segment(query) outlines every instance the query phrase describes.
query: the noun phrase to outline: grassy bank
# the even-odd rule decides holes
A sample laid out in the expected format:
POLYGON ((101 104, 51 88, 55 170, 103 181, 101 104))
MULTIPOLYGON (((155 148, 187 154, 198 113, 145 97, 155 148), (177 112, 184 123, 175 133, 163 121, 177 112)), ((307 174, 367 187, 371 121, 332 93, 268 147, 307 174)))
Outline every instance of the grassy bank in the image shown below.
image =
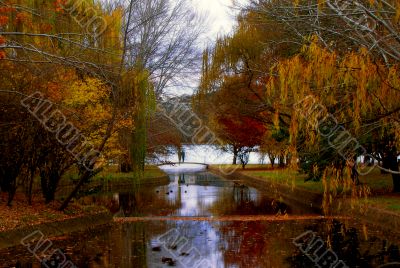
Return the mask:
MULTIPOLYGON (((92 178, 91 177, 91 182, 96 183, 104 182, 106 183, 111 182, 117 184, 126 184, 131 183, 134 176, 134 172, 123 173, 118 171, 118 166, 108 166, 102 171, 92 178)), ((145 167, 143 177, 140 181, 141 184, 150 183, 153 179, 163 177, 168 175, 156 166, 149 165, 145 167)), ((65 174, 61 182, 62 185, 67 185, 74 181, 78 180, 79 176, 76 171, 72 170, 65 174)))
MULTIPOLYGON (((322 182, 306 181, 305 180, 307 176, 296 171, 288 169, 273 169, 268 165, 248 165, 245 170, 232 165, 225 165, 219 166, 215 165, 213 168, 231 169, 236 168, 236 172, 267 182, 275 183, 287 185, 293 188, 302 189, 323 195, 324 191, 324 187, 322 182)), ((371 195, 368 199, 359 201, 361 202, 365 202, 368 206, 384 210, 400 213, 400 194, 392 194, 391 190, 393 186, 392 179, 390 174, 381 174, 380 170, 377 168, 367 175, 359 177, 361 185, 368 186, 371 191, 371 195)))

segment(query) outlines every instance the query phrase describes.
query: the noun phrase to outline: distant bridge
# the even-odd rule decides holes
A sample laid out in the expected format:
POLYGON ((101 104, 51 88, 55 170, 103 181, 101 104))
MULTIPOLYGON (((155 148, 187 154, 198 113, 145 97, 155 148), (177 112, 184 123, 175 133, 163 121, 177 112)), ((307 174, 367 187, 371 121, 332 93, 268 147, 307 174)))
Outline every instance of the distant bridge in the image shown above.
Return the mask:
POLYGON ((207 170, 209 166, 209 164, 193 162, 167 162, 165 163, 157 164, 157 166, 171 165, 174 166, 190 164, 197 165, 201 165, 206 167, 207 170))

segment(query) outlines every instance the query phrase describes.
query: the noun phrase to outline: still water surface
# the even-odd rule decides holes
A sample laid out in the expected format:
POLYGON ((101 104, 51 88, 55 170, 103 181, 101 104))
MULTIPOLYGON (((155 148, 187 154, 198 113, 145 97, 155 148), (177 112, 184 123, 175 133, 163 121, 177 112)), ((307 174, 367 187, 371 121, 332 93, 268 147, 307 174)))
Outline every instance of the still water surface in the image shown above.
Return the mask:
MULTIPOLYGON (((107 205, 112 213, 128 220, 122 223, 115 223, 92 230, 52 239, 53 248, 60 248, 77 267, 186 267, 253 267, 318 267, 310 258, 301 253, 300 249, 294 245, 293 239, 307 231, 312 230, 327 243, 331 245, 338 257, 345 262, 348 267, 377 267, 400 260, 398 244, 400 244, 396 232, 388 233, 375 227, 354 221, 322 220, 316 212, 302 207, 288 206, 284 200, 265 195, 256 189, 244 185, 239 182, 227 181, 206 172, 170 174, 170 184, 159 187, 148 187, 135 194, 128 189, 119 193, 107 193, 81 198, 81 202, 107 205), (284 220, 272 220, 277 215, 286 215, 284 220)), ((41 267, 40 263, 22 246, 0 251, 0 267, 41 267)), ((48 267, 58 267, 57 262, 47 262, 48 267)))

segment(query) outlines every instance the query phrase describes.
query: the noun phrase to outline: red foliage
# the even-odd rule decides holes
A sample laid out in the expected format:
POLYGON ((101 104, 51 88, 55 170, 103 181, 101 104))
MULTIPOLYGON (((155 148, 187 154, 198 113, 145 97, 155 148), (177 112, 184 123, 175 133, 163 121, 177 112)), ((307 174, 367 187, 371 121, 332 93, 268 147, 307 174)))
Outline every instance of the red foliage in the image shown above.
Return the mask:
POLYGON ((266 131, 266 127, 260 122, 252 118, 244 116, 238 116, 234 118, 222 117, 219 119, 219 123, 222 127, 224 132, 223 134, 227 139, 232 141, 241 146, 245 146, 252 147, 259 144, 266 131))

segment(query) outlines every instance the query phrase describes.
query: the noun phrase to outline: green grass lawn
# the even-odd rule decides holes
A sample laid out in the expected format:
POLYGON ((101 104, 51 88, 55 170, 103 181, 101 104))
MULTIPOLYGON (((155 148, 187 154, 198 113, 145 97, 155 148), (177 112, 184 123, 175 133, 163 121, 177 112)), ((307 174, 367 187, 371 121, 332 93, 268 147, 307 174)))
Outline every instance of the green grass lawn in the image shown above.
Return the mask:
POLYGON ((369 206, 379 208, 381 209, 390 211, 400 213, 400 195, 399 197, 391 196, 380 196, 376 197, 371 197, 369 198, 365 201, 369 206))
MULTIPOLYGON (((242 166, 240 165, 225 164, 221 164, 217 165, 216 164, 212 165, 209 165, 213 168, 217 168, 216 169, 220 168, 227 169, 233 169, 242 170, 242 166)), ((269 168, 272 166, 268 164, 247 164, 245 170, 258 169, 264 169, 269 168)))
MULTIPOLYGON (((112 167, 106 169, 98 174, 92 179, 93 181, 98 180, 102 180, 116 182, 123 180, 121 181, 131 180, 134 176, 134 172, 124 173, 118 172, 117 168, 116 167, 112 167)), ((161 170, 155 166, 145 166, 144 176, 141 182, 146 182, 154 178, 158 178, 167 175, 161 170)))
POLYGON ((296 171, 291 170, 287 169, 277 170, 270 170, 264 171, 254 170, 248 169, 250 170, 239 170, 244 174, 250 176, 257 177, 257 178, 276 183, 285 184, 293 187, 297 187, 305 189, 309 191, 317 192, 319 193, 323 193, 323 187, 322 182, 313 182, 311 181, 305 182, 306 175, 300 174, 296 171))
POLYGON ((380 170, 376 167, 372 172, 364 176, 360 176, 360 182, 365 184, 369 186, 374 192, 380 193, 384 193, 391 192, 391 191, 393 187, 393 183, 391 174, 381 174, 380 170))

